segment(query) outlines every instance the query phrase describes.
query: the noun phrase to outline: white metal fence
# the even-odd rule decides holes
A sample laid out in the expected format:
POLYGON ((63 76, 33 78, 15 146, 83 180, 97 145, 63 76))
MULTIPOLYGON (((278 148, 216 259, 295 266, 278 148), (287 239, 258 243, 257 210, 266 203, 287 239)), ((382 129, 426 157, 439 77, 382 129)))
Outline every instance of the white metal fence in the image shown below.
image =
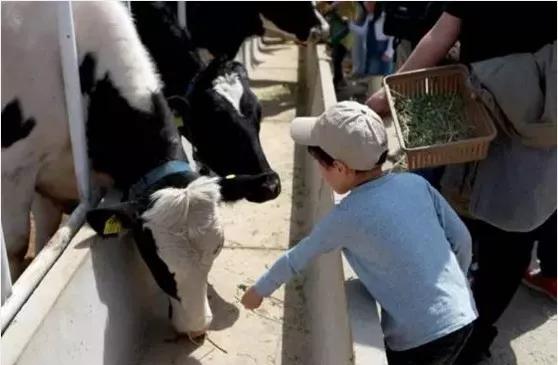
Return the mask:
POLYGON ((1 254, 1 298, 1 304, 3 305, 8 296, 11 294, 12 284, 7 255, 3 232, 0 225, 0 230, 1 248, 0 246, 1 254))
POLYGON ((71 1, 64 1, 52 5, 58 7, 58 14, 57 18, 63 75, 72 149, 77 183, 80 199, 80 203, 69 219, 57 232, 13 285, 10 278, 5 242, 2 233, 2 307, 0 312, 1 328, 3 332, 24 303, 63 251, 73 236, 83 224, 86 213, 90 206, 92 198, 91 191, 89 162, 87 153, 84 118, 84 112, 82 104, 78 66, 78 60, 71 6, 71 1))

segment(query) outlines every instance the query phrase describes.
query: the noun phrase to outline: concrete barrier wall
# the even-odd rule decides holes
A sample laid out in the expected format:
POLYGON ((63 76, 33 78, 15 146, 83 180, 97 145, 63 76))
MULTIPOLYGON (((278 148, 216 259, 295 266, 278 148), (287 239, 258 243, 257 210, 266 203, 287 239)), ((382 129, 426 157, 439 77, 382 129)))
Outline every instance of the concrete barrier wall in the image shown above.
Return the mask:
MULTIPOLYGON (((313 363, 323 365, 331 365, 352 364, 354 360, 351 335, 344 286, 344 278, 342 262, 340 252, 336 251, 323 256, 316 260, 306 273, 304 289, 307 301, 312 338, 312 347, 313 363)), ((301 112, 301 116, 317 116, 330 106, 336 103, 336 98, 332 78, 332 74, 329 60, 326 54, 324 45, 313 45, 303 49, 301 64, 302 70, 300 84, 305 107, 301 112)), ((309 153, 298 153, 298 157, 304 159, 302 163, 305 176, 305 184, 308 190, 307 221, 308 229, 334 206, 334 197, 333 192, 320 176, 317 164, 313 162, 309 153)))
MULTIPOLYGON (((334 252, 320 259, 307 271, 306 289, 312 333, 317 334, 312 339, 315 364, 385 364, 386 361, 377 305, 363 286, 359 282, 348 265, 343 268, 340 252, 334 252), (345 278, 349 279, 345 286, 345 278)), ((302 64, 303 70, 302 78, 304 107, 299 116, 316 116, 337 102, 335 94, 329 57, 325 54, 325 46, 320 45, 306 48, 302 64)), ((307 224, 313 225, 343 197, 334 193, 321 178, 317 165, 305 150, 298 157, 304 159, 305 180, 310 192, 309 197, 310 201, 307 224)))

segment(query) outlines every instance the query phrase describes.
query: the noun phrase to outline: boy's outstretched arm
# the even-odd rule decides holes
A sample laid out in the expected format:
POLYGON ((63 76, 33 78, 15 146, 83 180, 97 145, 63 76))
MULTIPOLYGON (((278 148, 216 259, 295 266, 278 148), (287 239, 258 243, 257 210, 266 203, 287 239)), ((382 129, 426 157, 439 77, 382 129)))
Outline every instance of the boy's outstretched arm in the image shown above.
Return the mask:
POLYGON ((472 250, 472 241, 471 236, 467 228, 457 214, 441 194, 429 184, 428 185, 429 191, 433 198, 434 203, 440 223, 445 231, 446 237, 450 243, 452 250, 455 254, 462 270, 466 275, 471 264, 472 250))
POLYGON ((290 249, 279 258, 266 273, 261 276, 254 286, 247 290, 242 299, 242 304, 248 309, 253 309, 258 307, 261 302, 261 298, 266 297, 270 295, 283 284, 287 282, 295 275, 301 273, 308 263, 321 254, 328 252, 340 247, 344 244, 346 233, 351 229, 347 227, 347 222, 341 220, 337 214, 331 214, 319 222, 310 235, 302 240, 295 246, 290 249))

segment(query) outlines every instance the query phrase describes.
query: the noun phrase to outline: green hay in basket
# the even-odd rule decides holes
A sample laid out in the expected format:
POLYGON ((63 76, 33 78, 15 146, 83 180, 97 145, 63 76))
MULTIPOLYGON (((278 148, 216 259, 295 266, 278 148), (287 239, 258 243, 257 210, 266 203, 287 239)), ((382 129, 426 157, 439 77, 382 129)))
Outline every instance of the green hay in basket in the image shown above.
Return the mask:
POLYGON ((406 146, 410 148, 433 145, 444 144, 461 140, 468 139, 474 136, 474 127, 465 120, 464 113, 464 101, 461 95, 435 94, 428 94, 412 97, 407 97, 398 93, 394 93, 395 101, 395 107, 406 146))

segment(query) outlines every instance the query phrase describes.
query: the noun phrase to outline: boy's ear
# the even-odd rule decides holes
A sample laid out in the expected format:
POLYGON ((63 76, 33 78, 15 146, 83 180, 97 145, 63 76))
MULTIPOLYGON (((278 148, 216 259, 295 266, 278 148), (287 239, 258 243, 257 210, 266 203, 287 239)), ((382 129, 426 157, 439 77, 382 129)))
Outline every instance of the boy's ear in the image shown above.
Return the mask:
POLYGON ((336 169, 341 173, 346 173, 350 170, 348 166, 343 162, 338 160, 334 160, 333 163, 333 167, 336 169))
POLYGON ((86 219, 89 224, 96 232, 100 236, 104 238, 116 236, 121 232, 132 227, 137 221, 139 215, 137 205, 132 202, 124 202, 112 206, 90 210, 86 215, 86 219))

